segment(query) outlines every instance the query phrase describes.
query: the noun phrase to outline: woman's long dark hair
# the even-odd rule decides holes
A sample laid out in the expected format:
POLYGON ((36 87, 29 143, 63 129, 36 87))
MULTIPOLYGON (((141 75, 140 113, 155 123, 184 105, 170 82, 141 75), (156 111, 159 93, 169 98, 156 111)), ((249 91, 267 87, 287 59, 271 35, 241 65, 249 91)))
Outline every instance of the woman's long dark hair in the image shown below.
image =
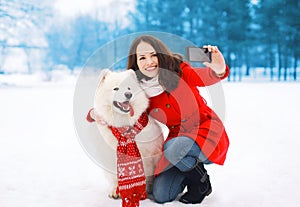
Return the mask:
POLYGON ((158 39, 152 36, 148 35, 143 35, 145 36, 140 36, 135 39, 131 44, 129 52, 127 65, 127 69, 133 69, 137 74, 138 79, 140 80, 143 78, 147 79, 147 77, 142 74, 139 70, 137 63, 137 59, 136 50, 137 46, 142 42, 146 42, 152 46, 156 52, 158 60, 158 67, 160 68, 159 73, 159 83, 164 87, 167 92, 169 92, 177 88, 180 76, 182 75, 182 71, 180 68, 180 64, 182 60, 181 56, 177 54, 176 55, 172 54, 168 48, 158 39))

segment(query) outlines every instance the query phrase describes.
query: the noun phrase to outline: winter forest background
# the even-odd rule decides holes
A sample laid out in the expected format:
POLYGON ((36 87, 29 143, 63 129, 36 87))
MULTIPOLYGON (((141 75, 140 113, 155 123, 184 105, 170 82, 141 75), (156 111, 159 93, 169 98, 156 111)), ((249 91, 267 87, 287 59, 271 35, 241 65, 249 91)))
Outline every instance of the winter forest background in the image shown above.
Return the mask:
POLYGON ((97 49, 118 37, 136 32, 149 31, 155 31, 171 33, 191 41, 197 45, 214 44, 220 47, 226 59, 227 64, 233 69, 228 81, 241 81, 245 78, 270 80, 275 81, 295 81, 299 80, 300 38, 300 12, 300 2, 296 0, 253 0, 243 1, 239 0, 225 1, 221 0, 209 1, 179 0, 168 0, 162 1, 156 0, 148 1, 144 0, 72 1, 63 0, 59 1, 17 0, 0 0, 0 74, 20 73, 25 74, 43 73, 48 74, 44 79, 51 79, 50 75, 51 71, 58 70, 73 72, 83 67, 88 59, 97 49))
MULTIPOLYGON (((299 187, 300 181, 299 140, 300 112, 299 80, 300 38, 300 0, 111 0, 0 0, 0 207, 98 207, 102 206, 117 207, 121 206, 121 201, 109 199, 107 195, 109 182, 103 174, 105 168, 99 167, 92 156, 86 156, 92 152, 82 145, 97 146, 91 140, 92 134, 97 141, 98 132, 96 126, 86 122, 86 113, 90 108, 96 86, 91 84, 92 80, 96 83, 98 76, 87 74, 88 84, 80 84, 81 72, 100 61, 117 62, 113 68, 124 68, 125 61, 119 59, 120 54, 126 54, 127 47, 118 47, 123 37, 146 32, 165 33, 166 42, 175 47, 177 42, 171 39, 168 43, 168 34, 173 34, 200 46, 204 44, 218 45, 231 69, 231 75, 219 84, 198 89, 213 109, 220 104, 224 110, 223 120, 230 139, 230 145, 225 166, 207 165, 214 192, 198 206, 205 207, 300 207, 299 187), (220 91, 223 99, 213 94, 220 91), (87 129, 79 137, 81 128, 87 129)), ((162 204, 147 199, 141 202, 141 207, 187 207, 178 201, 162 204)), ((100 158, 109 161, 101 150, 94 150, 100 158)))

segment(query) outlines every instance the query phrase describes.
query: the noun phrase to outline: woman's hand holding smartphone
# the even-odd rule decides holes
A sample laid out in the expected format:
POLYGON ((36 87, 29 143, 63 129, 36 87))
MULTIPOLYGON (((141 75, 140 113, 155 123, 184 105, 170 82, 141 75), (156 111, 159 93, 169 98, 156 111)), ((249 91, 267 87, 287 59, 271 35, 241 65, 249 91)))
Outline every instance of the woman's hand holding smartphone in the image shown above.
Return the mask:
POLYGON ((217 76, 221 76, 225 74, 226 70, 226 67, 225 60, 222 54, 219 50, 217 46, 206 45, 202 47, 187 47, 187 56, 189 61, 194 62, 199 62, 203 63, 206 67, 210 67, 216 74, 217 76))

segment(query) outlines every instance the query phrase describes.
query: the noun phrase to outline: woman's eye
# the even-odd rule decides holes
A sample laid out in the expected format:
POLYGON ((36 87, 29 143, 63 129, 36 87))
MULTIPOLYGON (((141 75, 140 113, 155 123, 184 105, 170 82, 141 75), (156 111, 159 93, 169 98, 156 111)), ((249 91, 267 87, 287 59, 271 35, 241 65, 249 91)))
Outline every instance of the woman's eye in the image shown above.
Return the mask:
POLYGON ((117 91, 120 89, 117 87, 112 90, 117 91))
POLYGON ((139 60, 144 60, 146 58, 144 57, 140 57, 139 60))

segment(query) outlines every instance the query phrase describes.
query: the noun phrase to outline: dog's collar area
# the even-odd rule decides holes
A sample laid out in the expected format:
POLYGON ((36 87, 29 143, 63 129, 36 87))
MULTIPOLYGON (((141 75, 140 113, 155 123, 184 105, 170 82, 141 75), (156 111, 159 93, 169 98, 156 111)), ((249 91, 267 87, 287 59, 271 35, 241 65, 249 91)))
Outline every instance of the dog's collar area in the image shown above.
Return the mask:
POLYGON ((127 125, 129 126, 116 127, 110 126, 108 127, 112 130, 117 130, 121 135, 125 135, 129 133, 130 131, 130 133, 135 135, 139 133, 143 128, 147 126, 149 120, 148 116, 146 112, 143 112, 137 121, 133 126, 127 125))

